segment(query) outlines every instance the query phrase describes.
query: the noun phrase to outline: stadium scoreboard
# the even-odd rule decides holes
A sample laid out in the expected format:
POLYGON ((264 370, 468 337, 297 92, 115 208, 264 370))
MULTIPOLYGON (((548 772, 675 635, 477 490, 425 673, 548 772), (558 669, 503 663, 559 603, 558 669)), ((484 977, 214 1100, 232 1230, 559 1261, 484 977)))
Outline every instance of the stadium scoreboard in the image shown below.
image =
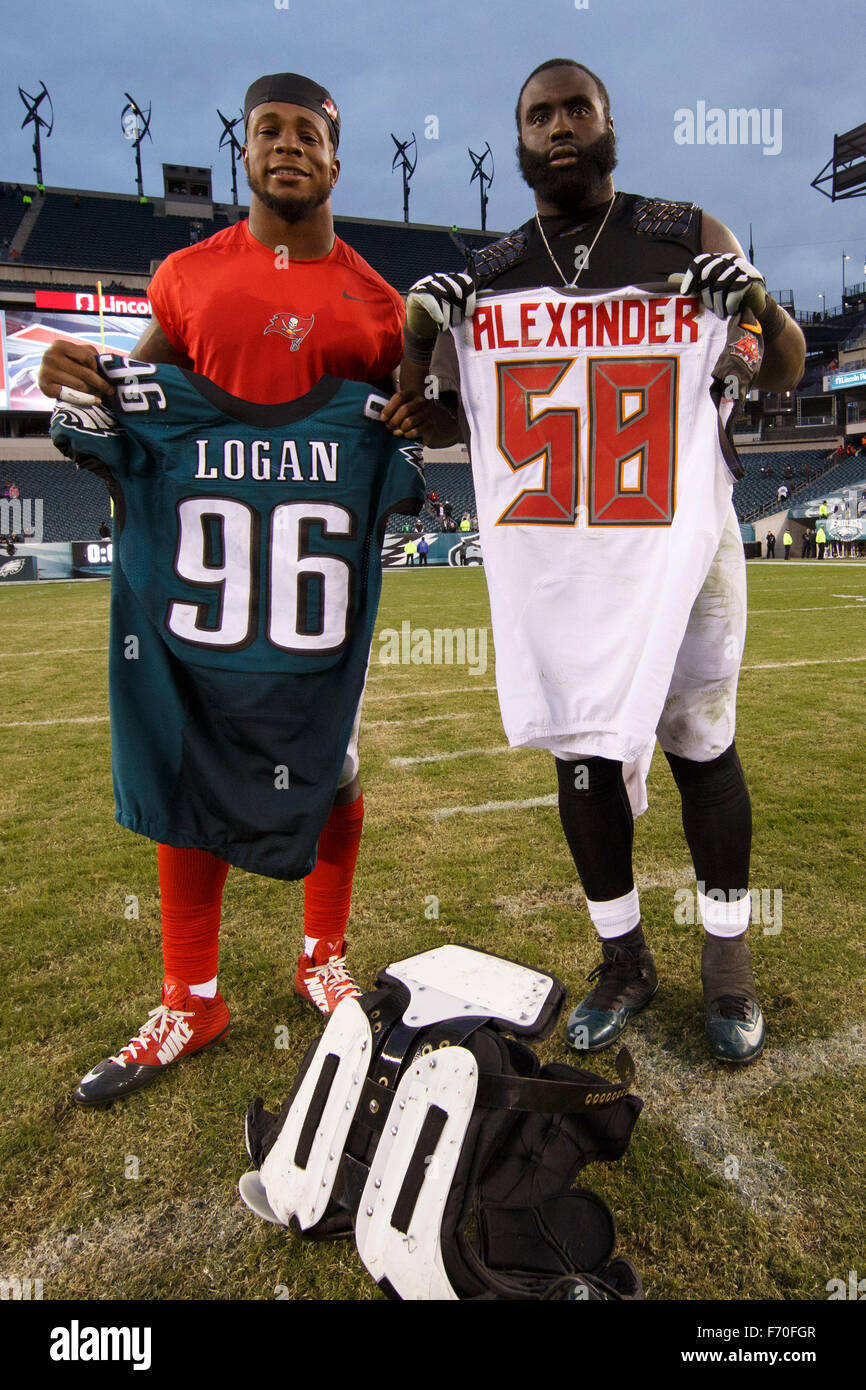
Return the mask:
POLYGON ((71 546, 71 556, 73 577, 106 577, 110 574, 113 555, 113 542, 108 538, 88 541, 72 541, 71 546))

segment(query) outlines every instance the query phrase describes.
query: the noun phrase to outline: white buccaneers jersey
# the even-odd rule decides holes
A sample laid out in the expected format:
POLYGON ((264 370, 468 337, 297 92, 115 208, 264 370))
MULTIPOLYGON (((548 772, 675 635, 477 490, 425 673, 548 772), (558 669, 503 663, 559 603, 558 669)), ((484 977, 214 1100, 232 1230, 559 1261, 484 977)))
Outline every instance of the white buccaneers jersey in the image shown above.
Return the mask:
POLYGON ((564 750, 634 763, 648 759, 692 609, 732 514, 732 482, 718 441, 718 412, 709 394, 712 370, 726 342, 728 325, 687 296, 650 294, 630 287, 600 294, 550 289, 481 293, 474 317, 454 332, 460 367, 462 403, 470 426, 472 463, 481 541, 490 592, 498 693, 509 743, 564 750))

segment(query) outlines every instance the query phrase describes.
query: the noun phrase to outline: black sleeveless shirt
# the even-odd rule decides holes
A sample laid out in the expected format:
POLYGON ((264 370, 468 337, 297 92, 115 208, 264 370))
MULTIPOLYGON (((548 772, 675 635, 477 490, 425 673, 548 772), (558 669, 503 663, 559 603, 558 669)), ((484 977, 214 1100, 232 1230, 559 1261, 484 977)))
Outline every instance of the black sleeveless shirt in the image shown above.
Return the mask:
MULTIPOLYGON (((606 224, 578 279, 577 288, 589 290, 611 289, 625 285, 663 284, 671 272, 684 271, 701 248, 701 209, 690 203, 677 203, 618 191, 606 224)), ((545 235, 562 273, 555 267, 541 237, 535 218, 474 256, 480 287, 503 291, 551 286, 561 289, 563 276, 570 282, 576 274, 575 251, 577 247, 591 247, 609 204, 605 203, 583 222, 565 213, 542 219, 545 235)))

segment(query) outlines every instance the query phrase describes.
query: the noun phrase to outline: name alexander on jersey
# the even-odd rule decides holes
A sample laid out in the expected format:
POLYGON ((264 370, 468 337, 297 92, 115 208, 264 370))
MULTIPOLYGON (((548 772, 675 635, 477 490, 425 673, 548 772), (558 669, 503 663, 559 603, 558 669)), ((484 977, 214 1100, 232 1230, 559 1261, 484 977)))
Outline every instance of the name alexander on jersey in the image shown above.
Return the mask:
POLYGON ((521 292, 497 295, 499 302, 486 304, 481 296, 473 318, 464 330, 466 345, 480 351, 519 347, 523 349, 563 347, 613 347, 691 343, 698 341, 700 330, 700 304, 696 298, 689 296, 611 296, 592 302, 576 299, 570 304, 563 300, 555 302, 521 292))

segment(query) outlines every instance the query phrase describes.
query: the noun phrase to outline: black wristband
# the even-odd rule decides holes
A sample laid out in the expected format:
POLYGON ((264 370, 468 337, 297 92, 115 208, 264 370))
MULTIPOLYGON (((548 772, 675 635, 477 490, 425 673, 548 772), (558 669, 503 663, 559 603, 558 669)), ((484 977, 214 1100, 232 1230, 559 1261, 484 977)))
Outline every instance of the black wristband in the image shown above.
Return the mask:
POLYGON ((410 330, 404 322, 403 332, 404 344, 404 354, 408 362, 424 368, 428 367, 432 359, 436 339, 421 338, 410 330))
POLYGON ((761 327, 765 347, 769 345, 783 332, 787 319, 787 315, 770 294, 766 294, 766 301, 764 309, 757 317, 761 327))

